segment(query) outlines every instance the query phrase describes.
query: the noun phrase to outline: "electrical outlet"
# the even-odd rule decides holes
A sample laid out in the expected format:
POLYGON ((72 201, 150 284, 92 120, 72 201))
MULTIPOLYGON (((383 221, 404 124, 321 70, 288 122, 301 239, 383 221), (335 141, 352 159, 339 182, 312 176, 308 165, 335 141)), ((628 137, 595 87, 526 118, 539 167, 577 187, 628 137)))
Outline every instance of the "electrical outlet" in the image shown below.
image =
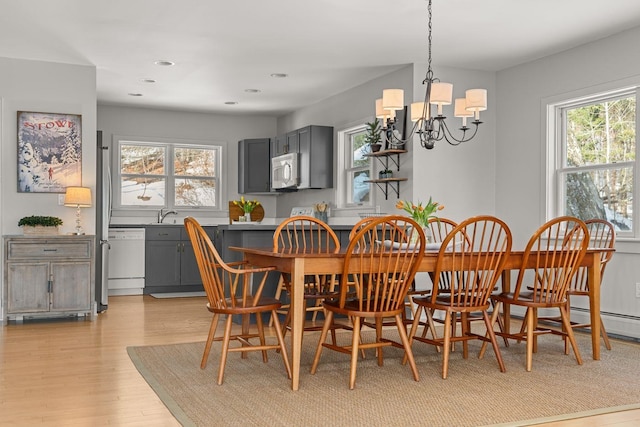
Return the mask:
POLYGON ((636 298, 640 298, 640 283, 636 283, 636 298))
POLYGON ((60 206, 64 205, 64 199, 65 195, 63 194, 58 194, 58 205, 60 206))

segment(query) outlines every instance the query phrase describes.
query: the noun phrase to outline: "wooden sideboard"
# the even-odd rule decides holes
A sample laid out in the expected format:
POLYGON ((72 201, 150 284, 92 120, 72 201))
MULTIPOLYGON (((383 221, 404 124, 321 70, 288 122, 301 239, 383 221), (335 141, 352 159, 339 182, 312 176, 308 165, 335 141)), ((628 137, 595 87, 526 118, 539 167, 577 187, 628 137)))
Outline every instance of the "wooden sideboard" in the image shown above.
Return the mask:
POLYGON ((95 236, 84 235, 19 236, 4 236, 4 312, 7 320, 22 321, 25 317, 29 318, 83 316, 93 319, 95 314, 94 279, 95 260, 94 251, 95 236))

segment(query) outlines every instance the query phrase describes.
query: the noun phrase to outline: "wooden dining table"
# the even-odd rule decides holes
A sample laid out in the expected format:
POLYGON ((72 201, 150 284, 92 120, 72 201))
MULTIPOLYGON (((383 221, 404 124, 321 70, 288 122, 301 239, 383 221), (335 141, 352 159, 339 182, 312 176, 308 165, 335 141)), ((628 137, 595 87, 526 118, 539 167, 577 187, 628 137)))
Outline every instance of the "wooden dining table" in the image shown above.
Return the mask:
MULTIPOLYGON (((251 264, 259 267, 274 266, 278 271, 290 274, 291 278, 291 343, 290 358, 292 371, 291 390, 298 390, 300 381, 300 368, 303 330, 305 320, 304 299, 304 275, 340 274, 343 272, 345 251, 329 252, 319 252, 300 250, 276 250, 272 248, 232 247, 228 248, 243 253, 244 259, 251 264)), ((581 265, 587 267, 589 292, 592 344, 592 354, 594 360, 600 360, 600 293, 601 283, 600 256, 602 251, 610 251, 611 249, 594 249, 587 250, 581 265)), ((524 262, 524 251, 512 251, 507 260, 501 281, 502 291, 509 292, 511 287, 511 272, 519 270, 524 262)), ((418 272, 433 272, 435 269, 438 251, 427 251, 421 262, 418 272)), ((503 307, 505 330, 510 330, 510 308, 507 304, 503 307)), ((526 265, 525 268, 533 268, 534 256, 530 258, 531 265, 526 265)), ((444 259, 444 269, 451 268, 444 259)))

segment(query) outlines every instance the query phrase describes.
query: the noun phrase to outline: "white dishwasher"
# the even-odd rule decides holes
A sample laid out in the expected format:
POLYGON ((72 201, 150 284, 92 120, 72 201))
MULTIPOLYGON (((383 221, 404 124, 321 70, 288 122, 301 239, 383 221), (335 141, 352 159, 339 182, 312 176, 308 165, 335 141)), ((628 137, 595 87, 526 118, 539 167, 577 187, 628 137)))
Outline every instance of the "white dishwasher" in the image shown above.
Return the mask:
POLYGON ((110 247, 109 251, 108 272, 108 291, 109 295, 142 295, 145 284, 145 228, 110 228, 108 234, 108 239, 110 247))

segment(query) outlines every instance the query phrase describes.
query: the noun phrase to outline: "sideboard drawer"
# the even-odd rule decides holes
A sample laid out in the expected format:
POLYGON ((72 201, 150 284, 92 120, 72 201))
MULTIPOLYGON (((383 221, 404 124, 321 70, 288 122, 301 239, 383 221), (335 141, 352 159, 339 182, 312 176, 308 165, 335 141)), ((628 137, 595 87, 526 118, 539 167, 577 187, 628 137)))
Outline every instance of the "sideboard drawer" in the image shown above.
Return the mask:
POLYGON ((7 259, 11 260, 15 259, 44 258, 82 258, 86 259, 91 257, 91 240, 72 242, 61 242, 57 241, 33 243, 29 242, 14 241, 10 241, 8 245, 7 259))

